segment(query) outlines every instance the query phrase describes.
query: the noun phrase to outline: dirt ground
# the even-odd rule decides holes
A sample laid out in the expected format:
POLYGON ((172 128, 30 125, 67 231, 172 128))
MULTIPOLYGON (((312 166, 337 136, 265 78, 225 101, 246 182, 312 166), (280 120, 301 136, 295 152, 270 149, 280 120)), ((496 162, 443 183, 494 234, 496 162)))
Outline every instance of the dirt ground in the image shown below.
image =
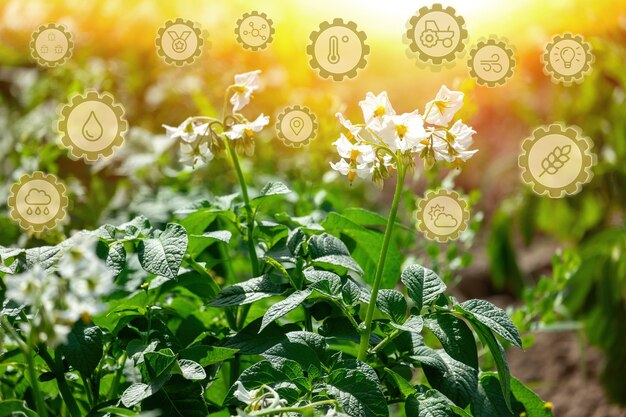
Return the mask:
POLYGON ((510 362, 511 373, 534 389, 544 400, 553 402, 554 417, 626 417, 626 409, 609 403, 598 380, 598 376, 602 368, 602 354, 591 347, 587 347, 583 357, 583 353, 579 345, 576 335, 572 332, 555 332, 553 333, 536 333, 536 342, 532 347, 524 352, 516 349, 510 349, 507 354, 510 362))

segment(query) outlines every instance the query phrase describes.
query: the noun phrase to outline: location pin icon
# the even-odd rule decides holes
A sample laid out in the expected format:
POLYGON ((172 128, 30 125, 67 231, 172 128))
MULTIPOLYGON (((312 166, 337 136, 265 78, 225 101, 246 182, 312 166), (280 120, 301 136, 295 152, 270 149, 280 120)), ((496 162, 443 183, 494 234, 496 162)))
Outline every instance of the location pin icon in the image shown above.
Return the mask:
POLYGON ((295 135, 299 135, 299 134, 302 130, 304 126, 304 122, 302 118, 300 117, 293 117, 290 122, 290 126, 295 135))

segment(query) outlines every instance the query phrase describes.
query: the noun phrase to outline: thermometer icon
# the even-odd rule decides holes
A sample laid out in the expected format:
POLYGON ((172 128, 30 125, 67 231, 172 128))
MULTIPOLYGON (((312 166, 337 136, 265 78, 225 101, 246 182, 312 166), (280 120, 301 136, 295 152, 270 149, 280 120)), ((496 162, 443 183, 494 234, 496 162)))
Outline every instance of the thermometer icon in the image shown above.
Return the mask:
MULTIPOLYGON (((328 40, 328 54, 327 59, 330 64, 336 64, 340 61, 341 57, 339 51, 339 37, 336 35, 331 35, 328 40)), ((348 36, 343 36, 341 40, 343 43, 347 43, 349 40, 348 36)))

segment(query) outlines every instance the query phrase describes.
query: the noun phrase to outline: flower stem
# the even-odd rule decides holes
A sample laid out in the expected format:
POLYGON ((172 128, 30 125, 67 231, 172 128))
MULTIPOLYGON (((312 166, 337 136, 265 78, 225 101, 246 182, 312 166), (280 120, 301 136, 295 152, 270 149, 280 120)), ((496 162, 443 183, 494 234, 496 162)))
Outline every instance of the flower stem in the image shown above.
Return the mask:
POLYGON ((382 278, 386 258, 391 238, 401 196, 405 177, 405 168, 399 160, 397 164, 398 173, 397 178, 397 182, 390 212, 387 223, 383 240, 383 245, 380 253, 371 295, 366 315, 363 329, 361 333, 358 359, 362 361, 366 358, 369 346, 369 341, 371 333, 371 326, 376 305, 376 301, 382 278))
POLYGON ((38 349, 38 353, 40 356, 46 363, 54 375, 62 398, 64 401, 71 417, 81 417, 81 414, 80 410, 65 378, 61 356, 57 354, 56 356, 56 360, 51 357, 47 350, 46 346, 43 344, 39 344, 38 349))

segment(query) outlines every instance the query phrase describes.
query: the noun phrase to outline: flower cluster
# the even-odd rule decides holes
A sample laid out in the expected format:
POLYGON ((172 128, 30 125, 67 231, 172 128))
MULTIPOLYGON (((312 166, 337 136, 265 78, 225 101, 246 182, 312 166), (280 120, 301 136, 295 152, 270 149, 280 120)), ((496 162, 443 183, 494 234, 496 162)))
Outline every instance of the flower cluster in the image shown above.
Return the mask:
POLYGON ((214 118, 201 116, 189 117, 177 127, 163 125, 169 137, 180 140, 180 162, 191 167, 208 163, 217 154, 232 144, 237 153, 250 156, 254 153, 255 143, 255 134, 259 132, 269 124, 269 117, 262 114, 251 122, 238 112, 248 104, 254 92, 260 88, 260 70, 235 75, 233 84, 226 90, 233 93, 229 100, 232 107, 232 113, 224 116, 224 120, 218 120, 214 118))
POLYGON ((88 320, 92 316, 100 312, 105 306, 99 299, 113 290, 113 273, 95 253, 96 240, 88 238, 76 239, 75 245, 65 251, 59 261, 55 271, 45 269, 37 263, 29 270, 14 276, 6 280, 6 298, 18 304, 31 307, 29 321, 21 324, 22 330, 38 341, 53 346, 64 342, 74 323, 80 319, 88 320))
POLYGON ((398 162, 411 169, 416 155, 422 158, 427 168, 432 167, 436 160, 458 165, 472 156, 478 151, 469 149, 473 142, 472 136, 477 132, 459 120, 450 127, 453 118, 463 104, 463 93, 449 90, 446 86, 442 86, 435 99, 426 104, 424 115, 419 114, 418 110, 408 113, 396 114, 385 91, 376 96, 370 91, 359 104, 362 109, 364 124, 353 124, 340 113, 336 113, 339 121, 346 130, 333 144, 341 158, 337 163, 330 163, 331 167, 343 175, 347 175, 351 182, 357 177, 371 180, 378 185, 394 170, 398 168, 398 162))
POLYGON ((273 389, 265 384, 261 388, 248 391, 241 382, 237 381, 235 384, 236 389, 233 394, 235 398, 247 405, 247 407, 243 410, 237 409, 237 413, 238 417, 247 417, 253 415, 255 411, 267 410, 271 410, 283 407, 287 405, 286 400, 280 398, 280 395, 273 389))

